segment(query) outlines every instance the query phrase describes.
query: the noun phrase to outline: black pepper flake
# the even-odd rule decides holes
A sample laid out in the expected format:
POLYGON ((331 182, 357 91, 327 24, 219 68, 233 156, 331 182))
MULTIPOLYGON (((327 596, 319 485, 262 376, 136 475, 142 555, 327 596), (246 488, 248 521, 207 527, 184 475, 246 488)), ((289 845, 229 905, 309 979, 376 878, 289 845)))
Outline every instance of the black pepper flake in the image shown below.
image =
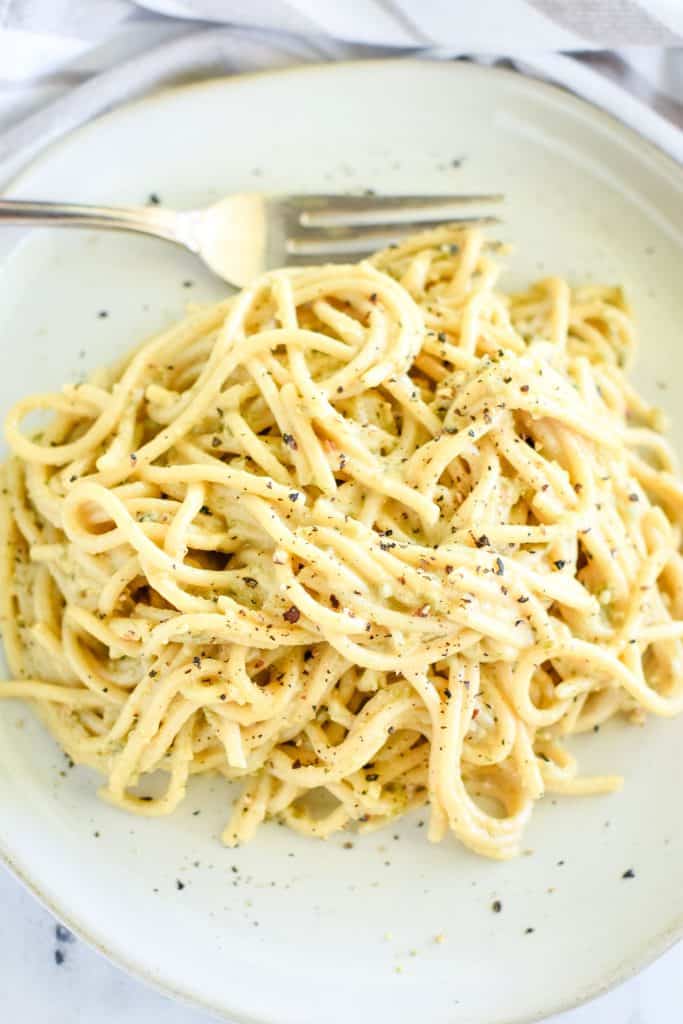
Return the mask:
POLYGON ((375 292, 370 295, 370 302, 375 303, 376 303, 378 297, 376 292, 375 292))
POLYGON ((194 283, 194 282, 190 280, 186 280, 182 282, 182 286, 185 288, 189 288, 193 287, 194 283))
POLYGON ((557 560, 552 564, 559 570, 563 569, 566 563, 564 560, 557 560))
POLYGON ((365 777, 366 781, 370 782, 374 782, 378 780, 379 779, 379 775, 380 774, 372 772, 374 773, 368 773, 365 777))
POLYGON ((634 493, 630 493, 628 497, 630 502, 638 502, 639 498, 638 494, 634 493))
POLYGON ((520 603, 526 603, 530 600, 528 596, 521 596, 517 599, 519 604, 520 603))
POLYGON ((302 767, 302 763, 300 759, 296 758, 292 763, 291 766, 294 770, 298 769, 302 767))
POLYGON ((65 956, 62 950, 56 949, 54 952, 54 959, 57 966, 61 966, 65 960, 65 956))
POLYGON ((74 941, 74 936, 72 932, 62 924, 57 924, 55 928, 55 935, 58 942, 65 943, 70 943, 74 941))
POLYGON ((131 452, 129 456, 131 464, 135 464, 137 461, 137 454, 133 452, 131 452))
POLYGON ((496 574, 500 576, 504 575, 504 564, 501 558, 497 556, 496 561, 496 574))
POLYGON ((535 929, 536 928, 531 927, 527 927, 525 930, 525 934, 530 934, 534 933, 535 929))
POLYGON ((529 389, 529 385, 524 385, 520 386, 520 391, 524 393, 529 392, 530 388, 529 389))
POLYGON ((211 442, 211 446, 214 448, 218 448, 221 444, 221 440, 219 436, 215 435, 212 438, 211 442))
POLYGON ((295 503, 298 499, 300 497, 300 493, 296 491, 295 491, 288 493, 288 498, 291 502, 295 503))
POLYGON ((338 609, 340 607, 340 603, 335 594, 331 594, 329 599, 331 605, 334 609, 338 609))
POLYGON ((439 332, 437 336, 439 341, 444 344, 447 340, 447 336, 445 332, 439 332))
POLYGON ((286 446, 293 450, 298 450, 298 445, 296 439, 291 434, 287 433, 283 433, 282 438, 286 446))
POLYGON ((490 544, 490 541, 486 533, 481 535, 475 539, 475 543, 478 549, 479 548, 491 545, 490 544))
POLYGON ((249 588, 254 588, 258 585, 257 580, 251 577, 243 577, 243 581, 249 588))
POLYGON ((444 688, 444 694, 447 699, 451 699, 452 695, 452 691, 448 688, 444 688))
POLYGON ((148 205, 160 205, 161 201, 160 196, 155 192, 151 192, 148 197, 148 205))
POLYGON ((199 656, 193 656, 192 661, 193 665, 198 668, 201 667, 201 660, 199 656))
POLYGON ((631 868, 624 871, 622 875, 622 879, 631 879, 635 878, 635 871, 631 868))
POLYGON ((183 883, 180 879, 176 879, 176 887, 178 891, 182 891, 185 887, 185 883, 183 883))
POLYGON ((100 310, 97 315, 98 315, 98 318, 103 319, 108 318, 109 314, 107 310, 100 310))
POLYGON ((148 674, 149 674, 150 678, 155 678, 158 674, 157 670, 153 669, 151 669, 148 674))
POLYGON ((348 850, 353 848, 353 842, 349 841, 345 841, 343 844, 343 849, 344 849, 348 850))
POLYGON ((283 615, 283 618, 288 622, 294 624, 298 622, 300 618, 300 611, 296 606, 292 605, 283 615))
POLYGON ((502 902, 497 899, 492 902, 491 906, 491 910, 495 913, 500 913, 502 910, 502 902))

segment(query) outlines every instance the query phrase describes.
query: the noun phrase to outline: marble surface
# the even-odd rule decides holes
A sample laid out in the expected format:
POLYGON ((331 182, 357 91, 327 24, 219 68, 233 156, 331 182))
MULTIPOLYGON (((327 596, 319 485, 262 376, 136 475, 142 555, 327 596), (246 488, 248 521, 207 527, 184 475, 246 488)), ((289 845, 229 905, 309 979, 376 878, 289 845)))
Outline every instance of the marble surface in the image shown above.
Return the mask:
MULTIPOLYGON (((25 1024, 122 1024, 206 1024, 214 1018, 165 997, 124 973, 67 931, 8 873, 0 866, 0 1020, 25 1024)), ((546 1024, 681 1024, 683 1002, 683 946, 682 942, 634 979, 590 1004, 552 1018, 546 1024)))

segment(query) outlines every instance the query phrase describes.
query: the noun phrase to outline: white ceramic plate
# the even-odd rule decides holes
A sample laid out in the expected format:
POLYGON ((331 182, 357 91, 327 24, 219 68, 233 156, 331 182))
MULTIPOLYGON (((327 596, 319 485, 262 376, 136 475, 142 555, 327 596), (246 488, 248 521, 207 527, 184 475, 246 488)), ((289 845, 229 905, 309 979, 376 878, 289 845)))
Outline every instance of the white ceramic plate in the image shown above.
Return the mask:
MULTIPOLYGON (((223 783, 198 781, 181 811, 168 820, 136 820, 98 802, 91 772, 71 769, 24 706, 5 704, 0 706, 0 846, 9 866, 66 922, 106 954, 141 977, 240 1022, 299 1024, 429 1020, 430 1024, 507 1024, 534 1019, 598 993, 657 955, 683 930, 683 814, 681 807, 683 721, 609 727, 578 745, 587 769, 624 772, 627 786, 619 796, 544 801, 528 832, 529 854, 508 865, 479 860, 450 841, 430 847, 418 814, 394 830, 354 841, 351 850, 337 837, 322 845, 268 825, 248 847, 228 852, 216 840, 229 809, 223 783)), ((369 62, 247 77, 168 92, 102 119, 43 156, 14 187, 14 194, 88 201, 141 202, 154 191, 169 205, 188 206, 243 189, 501 190, 507 194, 504 235, 518 243, 513 275, 518 281, 554 270, 578 279, 622 281, 631 294, 644 331, 638 383, 678 417, 678 444, 683 451, 683 413, 676 406, 676 382, 682 379, 681 211, 683 172, 632 133, 570 95, 511 74, 467 65, 369 62)), ((222 287, 182 252, 151 240, 85 233, 40 232, 20 240, 3 233, 0 285, 1 409, 29 390, 52 387, 101 362, 180 314, 187 300, 218 296, 222 287)))

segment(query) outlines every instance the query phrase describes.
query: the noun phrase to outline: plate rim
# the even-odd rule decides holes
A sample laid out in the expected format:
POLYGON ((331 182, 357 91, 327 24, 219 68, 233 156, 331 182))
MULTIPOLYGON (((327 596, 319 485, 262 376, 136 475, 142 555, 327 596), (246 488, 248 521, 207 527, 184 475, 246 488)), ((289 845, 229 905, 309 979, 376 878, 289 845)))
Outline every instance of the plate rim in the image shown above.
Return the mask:
MULTIPOLYGON (((447 70, 451 74, 478 75, 512 82, 533 94, 541 93, 567 110, 588 116, 595 127, 597 121, 616 143, 629 148, 641 161, 647 159, 683 195, 683 166, 676 159, 629 124, 561 85, 513 69, 478 64, 467 60, 438 60, 413 56, 308 62, 283 68, 255 70, 231 75, 216 75, 196 81, 173 84, 119 105, 70 130, 44 147, 2 185, 0 196, 15 197, 25 179, 76 138, 83 139, 111 121, 166 102, 177 94, 235 86, 255 80, 324 73, 335 74, 339 68, 350 70, 354 68, 382 71, 390 67, 407 71, 412 67, 447 70)), ((109 948, 106 942, 95 937, 75 919, 59 899, 48 896, 27 867, 18 863, 4 834, 0 828, 0 861, 12 876, 55 917, 113 965, 162 994, 190 1007, 210 1013, 232 1024, 273 1024, 272 1018, 240 1013, 205 998, 189 989, 176 987, 139 962, 109 948)), ((683 906, 682 902, 672 922, 644 941, 637 953, 625 959, 605 977, 588 986, 573 997, 550 1003, 541 1011, 509 1018, 508 1024, 537 1024, 556 1014, 566 1012, 598 998, 638 974, 674 946, 683 936, 683 906)))

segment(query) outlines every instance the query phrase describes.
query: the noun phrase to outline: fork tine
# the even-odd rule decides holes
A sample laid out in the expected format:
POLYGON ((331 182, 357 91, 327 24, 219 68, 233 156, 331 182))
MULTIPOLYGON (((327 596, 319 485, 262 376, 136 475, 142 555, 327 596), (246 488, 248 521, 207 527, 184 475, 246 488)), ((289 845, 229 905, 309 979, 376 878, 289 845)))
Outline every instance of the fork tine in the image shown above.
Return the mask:
MULTIPOLYGON (((381 248, 391 243, 415 233, 444 225, 443 220, 389 223, 368 225, 344 226, 340 225, 315 228, 304 228, 301 232, 289 236, 286 241, 286 250, 289 255, 313 255, 317 253, 354 253, 381 248)), ((486 216, 484 217, 457 218, 448 221, 451 225, 463 227, 499 223, 499 218, 486 216)))
POLYGON ((392 220, 414 220, 429 219, 450 220, 457 217, 463 207, 481 203, 500 202, 505 198, 499 194, 386 195, 382 196, 368 195, 364 196, 322 194, 290 197, 288 201, 299 213, 299 223, 306 226, 322 226, 334 223, 345 224, 392 220))
POLYGON ((367 248, 356 250, 323 251, 319 252, 287 254, 285 266, 294 268, 315 266, 322 258, 326 264, 342 264, 355 263, 360 260, 371 257, 377 251, 377 247, 367 248))

